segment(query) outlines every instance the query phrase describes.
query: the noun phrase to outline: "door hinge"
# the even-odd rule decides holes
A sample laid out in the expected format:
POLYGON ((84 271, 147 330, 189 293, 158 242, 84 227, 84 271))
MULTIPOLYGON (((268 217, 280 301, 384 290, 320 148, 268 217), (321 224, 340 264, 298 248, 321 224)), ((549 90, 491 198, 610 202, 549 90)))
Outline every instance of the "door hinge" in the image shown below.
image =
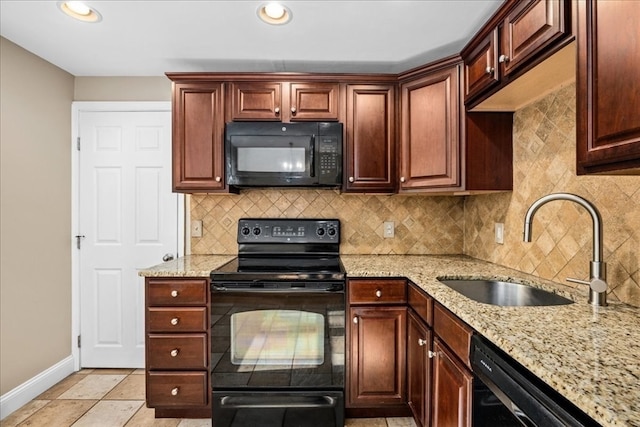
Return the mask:
POLYGON ((77 337, 77 347, 80 348, 81 346, 81 337, 79 334, 77 337))
POLYGON ((77 151, 80 151, 81 148, 80 143, 80 137, 77 137, 77 151))

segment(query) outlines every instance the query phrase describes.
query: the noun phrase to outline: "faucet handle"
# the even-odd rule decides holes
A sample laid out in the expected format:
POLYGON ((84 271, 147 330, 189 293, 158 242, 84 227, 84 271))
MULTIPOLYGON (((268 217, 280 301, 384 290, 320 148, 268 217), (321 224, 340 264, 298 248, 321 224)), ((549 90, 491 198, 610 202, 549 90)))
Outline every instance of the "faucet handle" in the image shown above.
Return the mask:
POLYGON ((565 279, 570 282, 582 284, 590 286, 591 290, 600 293, 607 291, 607 285, 606 281, 598 278, 594 278, 590 281, 588 281, 572 278, 565 279))

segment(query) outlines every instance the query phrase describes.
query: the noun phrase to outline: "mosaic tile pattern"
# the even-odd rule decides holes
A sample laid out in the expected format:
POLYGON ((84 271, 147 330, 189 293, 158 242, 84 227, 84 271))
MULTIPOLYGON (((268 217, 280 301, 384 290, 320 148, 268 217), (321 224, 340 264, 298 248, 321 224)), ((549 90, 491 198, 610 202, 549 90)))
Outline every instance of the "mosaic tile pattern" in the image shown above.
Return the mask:
POLYGON ((237 254, 237 220, 243 217, 336 218, 341 220, 342 231, 341 252, 345 254, 457 254, 463 252, 464 198, 449 197, 356 195, 345 195, 333 190, 254 189, 242 191, 240 195, 192 195, 191 200, 191 219, 203 219, 203 238, 191 238, 191 254, 237 254), (383 221, 395 221, 395 238, 383 238, 383 221))
POLYGON ((465 205, 465 254, 539 276, 551 280, 576 286, 564 281, 568 277, 587 279, 589 275, 589 262, 592 258, 592 225, 590 217, 583 208, 572 202, 553 201, 540 208, 534 217, 533 230, 533 243, 523 243, 522 238, 525 213, 529 206, 540 197, 553 192, 567 192, 579 195, 592 202, 600 211, 604 226, 604 259, 607 264, 607 277, 610 291, 609 299, 622 301, 640 307, 640 176, 577 176, 575 148, 576 141, 575 84, 571 84, 516 112, 514 118, 514 192, 466 197, 465 205), (494 243, 494 222, 505 223, 504 246, 494 243))

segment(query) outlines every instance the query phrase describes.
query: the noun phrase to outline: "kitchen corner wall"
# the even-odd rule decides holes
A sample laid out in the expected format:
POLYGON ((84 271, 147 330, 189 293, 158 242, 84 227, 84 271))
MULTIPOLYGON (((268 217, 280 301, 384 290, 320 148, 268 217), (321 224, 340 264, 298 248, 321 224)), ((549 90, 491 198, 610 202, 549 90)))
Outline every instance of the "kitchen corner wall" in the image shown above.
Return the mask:
POLYGON ((595 205, 602 215, 604 232, 604 259, 607 264, 610 297, 640 307, 640 176, 576 176, 576 141, 575 84, 571 84, 516 112, 514 118, 514 189, 512 193, 474 196, 465 199, 465 254, 572 286, 579 286, 564 281, 568 277, 587 279, 589 275, 589 262, 592 258, 592 225, 590 217, 583 208, 574 203, 565 201, 553 201, 540 208, 533 219, 533 243, 524 243, 522 239, 525 213, 529 206, 540 197, 553 192, 569 192, 584 197, 595 205), (494 225, 497 221, 505 224, 504 245, 494 243, 494 225))
POLYGON ((463 198, 445 197, 357 195, 344 195, 332 190, 290 189, 278 190, 257 189, 242 191, 240 195, 192 195, 191 200, 191 219, 203 219, 203 238, 191 238, 191 254, 237 254, 237 220, 242 217, 327 218, 339 218, 342 226, 341 252, 345 254, 460 254, 463 249, 464 202, 463 198), (395 238, 383 238, 383 221, 395 221, 395 238))

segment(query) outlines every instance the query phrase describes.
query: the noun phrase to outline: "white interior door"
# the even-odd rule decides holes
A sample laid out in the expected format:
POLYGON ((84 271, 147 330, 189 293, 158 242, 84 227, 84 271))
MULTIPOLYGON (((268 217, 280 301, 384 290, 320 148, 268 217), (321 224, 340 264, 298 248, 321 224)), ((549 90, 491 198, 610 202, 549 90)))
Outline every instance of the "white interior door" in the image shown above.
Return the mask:
POLYGON ((80 239, 79 262, 80 317, 80 367, 120 367, 139 368, 144 366, 144 282, 137 271, 159 263, 165 254, 178 255, 178 195, 171 192, 171 113, 167 111, 92 112, 80 111, 78 117, 78 133, 80 138, 78 223, 80 239))

